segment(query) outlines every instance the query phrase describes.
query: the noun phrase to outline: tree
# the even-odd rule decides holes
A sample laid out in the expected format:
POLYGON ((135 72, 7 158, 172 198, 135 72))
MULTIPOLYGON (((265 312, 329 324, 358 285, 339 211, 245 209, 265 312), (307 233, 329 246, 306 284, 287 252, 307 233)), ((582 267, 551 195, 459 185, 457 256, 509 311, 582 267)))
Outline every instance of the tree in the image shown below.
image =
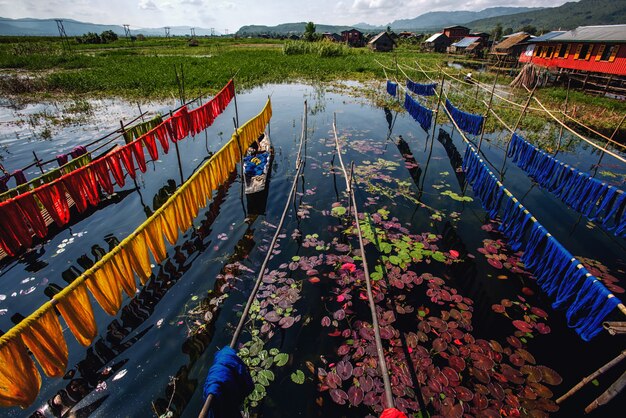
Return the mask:
POLYGON ((316 25, 312 22, 308 22, 305 27, 304 38, 307 41, 314 41, 315 39, 316 25))
POLYGON ((103 31, 100 36, 101 39, 103 43, 107 43, 112 42, 118 40, 118 35, 114 32, 111 30, 106 30, 108 31, 103 31))
POLYGON ((492 36, 493 41, 499 41, 502 36, 503 32, 503 29, 501 23, 498 23, 491 33, 491 38, 492 36))
POLYGON ((521 31, 525 32, 531 35, 536 35, 537 31, 537 29, 535 26, 531 25, 526 25, 521 28, 521 31))
POLYGON ((503 35, 511 35, 513 33, 513 29, 510 27, 506 28, 503 32, 503 35))
POLYGON ((390 34, 392 30, 391 31, 391 27, 389 24, 386 29, 386 31, 389 35, 390 34))

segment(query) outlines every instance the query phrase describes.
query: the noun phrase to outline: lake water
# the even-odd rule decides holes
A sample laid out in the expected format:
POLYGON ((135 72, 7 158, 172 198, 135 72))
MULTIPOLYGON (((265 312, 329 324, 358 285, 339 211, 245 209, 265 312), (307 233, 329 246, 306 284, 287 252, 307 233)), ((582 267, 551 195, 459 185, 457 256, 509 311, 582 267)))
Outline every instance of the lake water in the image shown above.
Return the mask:
MULTIPOLYGON (((564 379, 559 386, 546 385, 534 391, 552 390, 555 399, 584 377, 617 355, 623 348, 623 340, 604 333, 586 344, 566 324, 563 312, 555 312, 526 272, 502 265, 512 260, 481 206, 470 187, 466 188, 456 170, 455 150, 462 156, 466 147, 448 123, 426 134, 408 115, 376 107, 365 99, 346 96, 318 85, 266 85, 237 95, 239 119, 242 123, 258 113, 270 94, 273 110, 270 132, 275 151, 267 202, 250 215, 248 202, 242 199, 240 178, 233 174, 174 248, 168 247, 168 260, 153 268, 153 279, 113 318, 94 307, 100 335, 89 349, 82 348, 66 328, 69 351, 68 374, 62 379, 44 379, 37 402, 26 410, 4 409, 0 415, 9 416, 143 417, 165 415, 195 417, 202 407, 202 386, 216 350, 229 344, 232 332, 271 241, 293 178, 305 99, 309 107, 305 168, 270 267, 274 272, 261 289, 257 316, 247 326, 241 342, 257 374, 268 368, 273 373, 264 396, 250 412, 265 417, 362 417, 373 411, 362 402, 377 404, 368 393, 381 391, 356 378, 366 367, 359 343, 368 357, 370 337, 359 333, 359 321, 372 321, 361 295, 360 270, 349 272, 356 240, 344 231, 352 224, 343 209, 348 209, 343 176, 339 173, 332 132, 334 113, 347 164, 354 162, 359 210, 370 215, 363 223, 383 229, 394 246, 401 242, 422 243, 419 248, 441 254, 444 260, 425 258, 407 267, 426 282, 377 288, 388 343, 402 334, 413 351, 431 357, 430 361, 443 367, 447 356, 465 346, 477 349, 480 339, 502 344, 496 355, 500 374, 487 382, 480 371, 481 358, 472 358, 476 375, 469 375, 469 367, 446 378, 447 385, 431 383, 425 391, 442 391, 458 376, 474 398, 468 405, 506 403, 505 392, 518 394, 528 382, 512 384, 519 376, 508 364, 520 367, 524 359, 506 357, 522 345, 537 363, 557 371, 564 379), (511 324, 531 311, 537 325, 522 342, 509 339, 517 329, 511 324), (438 319, 444 309, 443 322, 455 321, 461 332, 447 350, 436 337, 451 330, 438 319), (333 371, 347 378, 339 386, 352 397, 346 401, 340 391, 318 390, 329 382, 323 375, 333 371), (272 308, 290 320, 261 321, 272 308), (415 338, 424 338, 428 352, 415 349, 415 338), (276 357, 271 369, 263 358, 276 357), (387 315, 395 309, 395 322, 387 315)), ((140 225, 180 182, 174 149, 119 191, 117 196, 54 234, 19 259, 4 263, 0 271, 0 330, 9 330, 13 314, 28 315, 48 299, 44 290, 51 284, 61 287, 140 225)), ((96 103, 84 124, 64 126, 50 125, 51 139, 42 139, 42 125, 14 122, 65 107, 61 104, 40 104, 18 109, 6 105, 0 109, 0 154, 8 171, 31 164, 33 150, 44 160, 109 132, 138 114, 136 104, 109 101, 96 103)), ((504 184, 572 254, 588 259, 596 268, 619 279, 616 285, 624 287, 625 242, 587 221, 549 193, 533 184, 521 169, 507 162, 504 184)), ((207 131, 179 142, 184 178, 231 137, 235 108, 232 103, 207 131)), ((556 417, 583 416, 582 410, 622 373, 617 369, 564 403, 556 417)), ((567 150, 558 154, 562 160, 588 172, 600 156, 566 136, 567 150)), ((624 189, 626 168, 606 155, 597 176, 624 189)), ((482 147, 486 158, 500 168, 507 134, 491 135, 482 147)), ((618 417, 625 403, 623 395, 591 416, 618 417)), ((398 341, 392 369, 400 377, 405 358, 398 341)), ((143 110, 167 112, 176 102, 142 104, 143 110)), ((394 394, 408 406, 415 402, 413 391, 394 394)), ((373 272, 378 254, 370 244, 367 255, 373 272)), ((28 179, 37 175, 36 167, 26 171, 28 179)))

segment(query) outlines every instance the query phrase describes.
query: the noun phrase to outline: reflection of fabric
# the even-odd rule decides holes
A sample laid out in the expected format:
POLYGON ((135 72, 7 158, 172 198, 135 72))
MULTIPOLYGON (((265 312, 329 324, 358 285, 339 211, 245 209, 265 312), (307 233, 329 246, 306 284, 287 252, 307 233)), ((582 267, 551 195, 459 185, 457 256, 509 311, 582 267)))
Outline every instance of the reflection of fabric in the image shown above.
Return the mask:
POLYGON ((46 375, 50 377, 58 377, 63 375, 67 366, 68 360, 68 351, 66 342, 63 336, 63 332, 55 312, 53 309, 49 310, 23 331, 22 337, 26 345, 33 354, 41 366, 46 375))
POLYGON ((18 406, 25 408, 34 402, 37 396, 41 383, 41 377, 28 353, 26 348, 19 338, 15 338, 0 348, 0 406, 5 407, 18 406))
POLYGON ((15 178, 16 183, 18 186, 27 182, 27 180, 23 172, 23 171, 18 169, 13 172, 11 176, 15 178))
POLYGON ((211 394, 214 398, 211 407, 210 416, 222 418, 233 418, 241 416, 240 411, 241 405, 244 400, 252 391, 254 387, 254 383, 246 366, 233 349, 227 346, 218 351, 215 355, 213 363, 208 373, 204 386, 203 392, 205 399, 211 394))
POLYGON ((84 283, 60 297, 60 293, 53 298, 59 302, 56 305, 68 326, 79 343, 86 347, 90 345, 97 333, 97 328, 94 317, 92 306, 84 283))

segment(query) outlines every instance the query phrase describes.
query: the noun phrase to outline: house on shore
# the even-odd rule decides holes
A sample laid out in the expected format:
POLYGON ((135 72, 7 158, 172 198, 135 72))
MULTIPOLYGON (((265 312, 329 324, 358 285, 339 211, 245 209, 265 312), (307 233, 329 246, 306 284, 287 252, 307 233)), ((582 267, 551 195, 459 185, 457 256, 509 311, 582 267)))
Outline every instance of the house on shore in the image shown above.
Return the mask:
POLYGON ((492 47, 489 53, 489 61, 491 65, 495 65, 491 69, 508 71, 519 66, 518 58, 521 53, 526 47, 526 41, 531 40, 531 35, 525 32, 520 32, 507 36, 503 40, 492 47))
POLYGON ((368 43, 369 48, 374 51, 381 52, 388 52, 393 50, 394 46, 398 46, 395 41, 387 32, 383 31, 377 35, 372 38, 368 43))
POLYGON ((361 47, 365 45, 364 33, 354 28, 352 29, 341 32, 341 41, 352 47, 361 47))
POLYGON ((454 54, 461 54, 466 52, 467 48, 474 44, 476 44, 470 51, 475 49, 479 45, 483 42, 480 37, 466 37, 454 43, 453 43, 448 47, 447 52, 454 54))
POLYGON ((446 35, 442 33, 436 33, 431 36, 424 41, 424 47, 428 50, 434 52, 446 52, 447 47, 449 47, 452 43, 446 35))
POLYGON ((457 42, 466 37, 469 36, 470 30, 469 28, 462 26, 456 25, 444 28, 443 27, 442 33, 447 36, 451 43, 457 42))
POLYGON ((626 95, 626 24, 619 25, 584 26, 565 32, 551 32, 541 37, 533 39, 519 55, 519 63, 530 63, 547 68, 558 74, 558 79, 568 79, 584 89, 599 92, 611 92, 622 96, 626 95))

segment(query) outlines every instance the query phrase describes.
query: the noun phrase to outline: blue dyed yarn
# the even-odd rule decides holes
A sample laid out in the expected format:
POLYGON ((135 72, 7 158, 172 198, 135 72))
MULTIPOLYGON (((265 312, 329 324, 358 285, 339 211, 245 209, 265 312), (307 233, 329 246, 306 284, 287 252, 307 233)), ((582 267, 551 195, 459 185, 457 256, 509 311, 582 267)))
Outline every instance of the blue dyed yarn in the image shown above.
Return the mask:
POLYGON ((407 79, 406 85, 407 89, 418 95, 427 96, 431 96, 435 95, 435 90, 437 86, 437 83, 425 84, 419 84, 407 79))
POLYGON ((433 111, 423 106, 418 102, 413 99, 408 93, 405 93, 405 99, 404 106, 407 111, 420 125, 426 132, 430 129, 433 115, 433 111))
POLYGON ((391 96, 396 97, 397 93, 397 83, 387 80, 387 87, 386 85, 387 91, 391 96))
POLYGON ((525 171, 543 187, 551 192, 569 206, 593 221, 598 221, 606 229, 613 232, 616 236, 626 237, 626 194, 620 190, 599 181, 587 173, 568 166, 531 144, 515 132, 510 142, 508 150, 508 155, 516 165, 525 171))
POLYGON ((616 297, 608 298, 610 292, 595 277, 591 276, 586 278, 575 300, 568 309, 566 315, 568 326, 575 329, 584 341, 589 341, 602 330, 602 322, 606 316, 614 310, 620 302, 616 297), (597 303, 597 301, 603 301, 603 303, 597 303))
POLYGON ((210 369, 205 382, 203 392, 205 400, 211 393, 214 397, 211 406, 209 417, 226 418, 241 418, 240 407, 244 400, 254 389, 254 385, 248 370, 246 366, 233 349, 227 346, 218 351, 215 355, 213 364, 210 369))
POLYGON ((266 165, 267 165, 269 158, 269 153, 260 153, 258 154, 244 157, 244 171, 246 176, 257 176, 263 174, 266 165))
POLYGON ((464 112, 454 107, 450 101, 447 98, 445 106, 455 122, 456 122, 460 129, 470 134, 477 135, 481 133, 484 121, 484 117, 480 115, 464 112))

